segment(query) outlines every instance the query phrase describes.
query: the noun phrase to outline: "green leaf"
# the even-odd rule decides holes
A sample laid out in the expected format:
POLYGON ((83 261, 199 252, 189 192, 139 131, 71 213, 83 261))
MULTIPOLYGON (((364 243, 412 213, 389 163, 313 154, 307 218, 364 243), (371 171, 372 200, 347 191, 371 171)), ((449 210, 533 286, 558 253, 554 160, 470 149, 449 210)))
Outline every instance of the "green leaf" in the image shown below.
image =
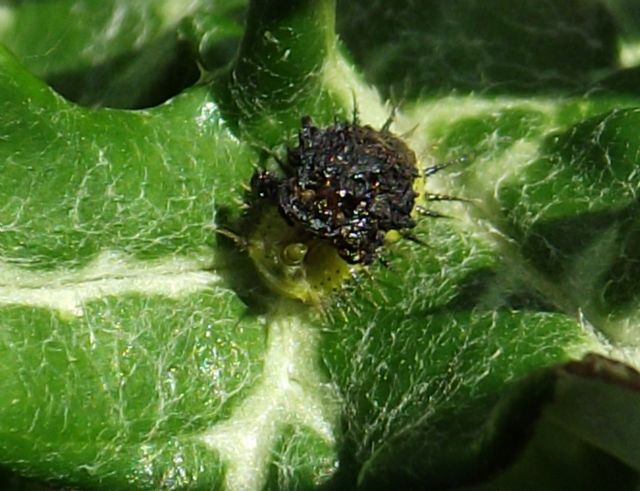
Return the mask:
POLYGON ((631 7, 622 1, 521 2, 472 2, 453 9, 440 2, 363 3, 326 0, 251 1, 241 29, 242 2, 62 2, 14 2, 0 10, 0 36, 16 54, 0 49, 0 464, 13 488, 37 489, 40 482, 91 489, 426 489, 600 489, 607 483, 633 490, 639 474, 638 358, 637 213, 638 99, 633 65, 623 66, 615 45, 631 60, 634 20, 614 21, 631 7), (282 298, 263 284, 242 243, 262 230, 242 219, 243 190, 258 165, 273 166, 272 152, 285 158, 285 147, 295 145, 301 115, 310 115, 320 127, 357 115, 362 123, 379 129, 393 112, 377 92, 405 97, 391 128, 417 152, 421 168, 451 160, 451 165, 417 185, 423 198, 435 193, 462 199, 420 202, 446 218, 420 217, 412 239, 386 244, 380 260, 348 282, 320 308, 282 298), (206 69, 199 83, 170 84, 162 73, 182 72, 175 58, 206 69), (134 111, 77 105, 154 106, 134 111), (178 31, 191 46, 177 56, 178 31), (39 76, 77 102, 62 99, 39 76))
POLYGON ((616 68, 616 21, 600 1, 570 0, 560 3, 549 0, 522 0, 516 3, 505 0, 443 2, 436 0, 385 2, 381 0, 375 2, 343 1, 340 31, 355 58, 371 79, 381 86, 414 96, 436 93, 445 94, 453 90, 500 94, 509 93, 564 93, 594 80, 601 71, 616 68))
POLYGON ((468 491, 507 489, 564 489, 568 486, 584 489, 612 488, 619 489, 632 489, 637 481, 638 463, 637 432, 638 412, 638 373, 623 365, 598 356, 591 355, 579 362, 572 362, 553 372, 547 380, 552 388, 549 399, 544 405, 532 436, 517 463, 507 471, 483 484, 464 488, 468 491))
POLYGON ((245 2, 241 0, 229 0, 212 2, 198 1, 161 1, 147 0, 132 2, 121 2, 113 0, 60 0, 41 2, 23 2, 15 0, 0 9, 0 40, 19 56, 30 70, 44 79, 66 97, 85 105, 98 105, 114 107, 144 107, 158 104, 195 82, 199 75, 196 62, 199 57, 210 69, 222 66, 231 60, 242 33, 242 18, 245 2))
POLYGON ((4 462, 22 462, 23 471, 52 478, 94 482, 106 487, 173 485, 202 481, 207 486, 221 478, 216 456, 193 436, 229 412, 239 391, 255 384, 261 373, 266 340, 260 319, 243 315, 247 308, 223 281, 224 268, 214 270, 213 229, 214 211, 235 199, 234 186, 248 178, 253 152, 230 133, 205 88, 198 88, 151 112, 93 111, 70 105, 25 72, 8 53, 2 52, 3 123, 2 160, 2 313, 2 450, 4 462), (174 466, 179 455, 193 466, 184 477, 174 466), (199 472, 197 462, 209 459, 206 468, 199 472), (228 166, 230 157, 247 165, 228 166))

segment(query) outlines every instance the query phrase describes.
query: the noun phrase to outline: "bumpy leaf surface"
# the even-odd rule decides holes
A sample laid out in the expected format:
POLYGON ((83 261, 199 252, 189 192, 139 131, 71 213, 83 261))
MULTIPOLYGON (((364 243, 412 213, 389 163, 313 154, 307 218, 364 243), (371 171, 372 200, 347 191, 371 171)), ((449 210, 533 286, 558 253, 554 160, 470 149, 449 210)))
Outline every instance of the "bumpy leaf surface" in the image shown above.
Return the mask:
POLYGON ((184 2, 151 0, 143 2, 64 0, 52 2, 11 2, 0 9, 0 99, 0 477, 16 489, 71 485, 87 489, 220 489, 235 490, 392 489, 635 489, 640 469, 639 287, 638 282, 640 107, 635 66, 640 17, 631 1, 573 1, 465 2, 457 9, 442 2, 341 2, 329 0, 184 2), (456 161, 419 185, 421 204, 447 218, 419 218, 414 239, 389 243, 380 261, 360 273, 321 309, 281 298, 265 288, 241 244, 215 233, 239 218, 246 186, 257 165, 274 165, 270 156, 295 143, 300 116, 311 115, 320 126, 352 118, 354 102, 361 122, 380 128, 398 104, 393 127, 417 153, 421 168, 450 160, 456 161), (428 201, 439 192, 462 200, 428 201), (384 105, 386 95, 403 101, 384 105))

